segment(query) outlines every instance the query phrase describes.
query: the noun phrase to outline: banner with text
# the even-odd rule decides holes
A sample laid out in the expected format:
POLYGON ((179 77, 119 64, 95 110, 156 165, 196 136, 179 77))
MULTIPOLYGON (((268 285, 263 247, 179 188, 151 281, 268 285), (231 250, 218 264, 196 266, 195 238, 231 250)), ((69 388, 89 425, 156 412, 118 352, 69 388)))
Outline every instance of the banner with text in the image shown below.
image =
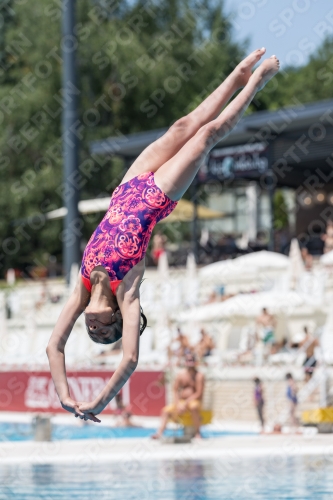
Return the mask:
POLYGON ((198 175, 199 181, 204 182, 215 179, 221 181, 228 180, 232 180, 236 178, 254 178, 258 177, 268 169, 268 148, 266 143, 261 142, 259 143, 247 144, 222 148, 217 148, 212 150, 209 155, 207 161, 200 169, 198 175))
MULTIPOLYGON (((45 412, 56 413, 64 411, 59 401, 51 376, 49 372, 26 372, 14 371, 12 372, 0 372, 0 411, 33 412, 45 412)), ((122 388, 122 402, 134 415, 151 416, 158 416, 165 403, 166 396, 164 376, 164 372, 146 372, 136 371, 122 388)), ((112 376, 112 372, 104 371, 81 371, 73 372, 69 371, 67 375, 71 396, 77 401, 91 402, 98 395, 112 376)), ((110 414, 117 412, 116 402, 114 398, 103 411, 110 414)))

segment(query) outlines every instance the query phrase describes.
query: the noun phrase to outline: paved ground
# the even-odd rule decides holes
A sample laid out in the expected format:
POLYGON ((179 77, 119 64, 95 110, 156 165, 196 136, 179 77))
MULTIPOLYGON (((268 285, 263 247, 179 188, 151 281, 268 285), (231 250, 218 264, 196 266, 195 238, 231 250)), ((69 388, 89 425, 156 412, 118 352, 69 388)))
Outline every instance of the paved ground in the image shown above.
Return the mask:
POLYGON ((149 439, 122 439, 82 440, 47 442, 12 442, 0 443, 0 463, 70 463, 85 464, 93 462, 116 461, 129 462, 146 460, 169 459, 173 460, 220 459, 228 460, 246 456, 259 456, 280 455, 284 457, 290 455, 333 455, 333 435, 319 434, 321 435, 269 435, 226 437, 201 440, 194 440, 189 444, 167 444, 149 439))

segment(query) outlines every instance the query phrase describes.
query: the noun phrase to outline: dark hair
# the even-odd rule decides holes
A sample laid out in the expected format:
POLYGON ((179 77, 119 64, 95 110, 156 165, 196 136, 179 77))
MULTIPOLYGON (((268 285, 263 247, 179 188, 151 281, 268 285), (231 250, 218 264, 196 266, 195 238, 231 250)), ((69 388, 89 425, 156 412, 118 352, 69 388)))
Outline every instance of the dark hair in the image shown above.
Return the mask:
POLYGON ((287 373, 286 375, 286 379, 289 380, 293 379, 293 377, 291 373, 287 373))
MULTIPOLYGON (((91 340, 97 343, 106 344, 111 344, 116 342, 122 338, 123 322, 123 318, 118 318, 120 319, 111 324, 103 326, 103 329, 108 328, 114 334, 112 338, 108 338, 104 339, 101 338, 97 339, 90 334, 92 333, 87 325, 86 326, 87 332, 91 340)), ((140 337, 147 326, 147 319, 140 306, 140 337)))
POLYGON ((261 383, 261 380, 257 377, 255 378, 254 379, 254 383, 257 385, 261 383))

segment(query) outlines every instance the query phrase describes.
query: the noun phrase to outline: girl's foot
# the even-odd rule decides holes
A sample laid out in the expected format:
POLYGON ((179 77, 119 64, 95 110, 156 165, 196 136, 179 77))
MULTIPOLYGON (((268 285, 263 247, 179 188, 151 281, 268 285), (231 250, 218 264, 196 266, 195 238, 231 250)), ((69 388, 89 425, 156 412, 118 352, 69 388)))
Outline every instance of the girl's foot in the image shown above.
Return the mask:
POLYGON ((262 62, 262 63, 254 72, 252 77, 256 85, 258 90, 261 90, 274 75, 279 71, 280 65, 279 61, 274 54, 268 59, 262 62))
POLYGON ((252 75, 252 68, 260 59, 265 53, 266 49, 264 47, 254 51, 242 61, 238 64, 233 73, 235 76, 237 89, 243 87, 247 84, 249 79, 252 75))

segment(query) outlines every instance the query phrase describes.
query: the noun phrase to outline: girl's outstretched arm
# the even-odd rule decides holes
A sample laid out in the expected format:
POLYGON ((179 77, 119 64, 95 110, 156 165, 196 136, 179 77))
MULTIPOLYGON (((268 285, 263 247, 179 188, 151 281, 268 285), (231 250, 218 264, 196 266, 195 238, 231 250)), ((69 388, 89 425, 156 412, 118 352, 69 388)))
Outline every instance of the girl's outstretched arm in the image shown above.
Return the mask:
POLYGON ((123 317, 123 333, 122 338, 123 358, 109 381, 103 390, 93 402, 89 403, 80 403, 79 408, 86 416, 99 414, 115 396, 120 390, 136 369, 138 362, 140 331, 140 306, 139 285, 142 277, 139 273, 131 283, 124 279, 121 285, 120 296, 118 299, 119 306, 123 317))
POLYGON ((65 305, 58 319, 49 341, 46 351, 49 361, 52 378, 58 395, 63 408, 77 415, 81 414, 75 401, 71 399, 66 375, 65 358, 65 346, 76 320, 84 310, 89 300, 90 295, 83 285, 79 275, 77 284, 72 294, 65 305))

